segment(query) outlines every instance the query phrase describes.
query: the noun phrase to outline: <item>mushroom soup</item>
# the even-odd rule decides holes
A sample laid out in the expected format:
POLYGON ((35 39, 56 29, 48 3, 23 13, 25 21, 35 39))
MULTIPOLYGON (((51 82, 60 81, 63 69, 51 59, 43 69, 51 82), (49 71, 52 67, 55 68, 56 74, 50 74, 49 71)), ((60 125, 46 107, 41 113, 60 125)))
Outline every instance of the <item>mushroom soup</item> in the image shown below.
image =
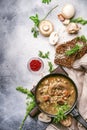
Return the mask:
POLYGON ((38 105, 40 109, 48 114, 55 115, 57 114, 58 110, 58 106, 63 106, 61 105, 67 104, 69 107, 70 108, 72 107, 75 101, 76 97, 75 84, 70 80, 66 77, 62 75, 52 75, 47 77, 46 77, 41 80, 38 85, 36 92, 36 98, 38 105))

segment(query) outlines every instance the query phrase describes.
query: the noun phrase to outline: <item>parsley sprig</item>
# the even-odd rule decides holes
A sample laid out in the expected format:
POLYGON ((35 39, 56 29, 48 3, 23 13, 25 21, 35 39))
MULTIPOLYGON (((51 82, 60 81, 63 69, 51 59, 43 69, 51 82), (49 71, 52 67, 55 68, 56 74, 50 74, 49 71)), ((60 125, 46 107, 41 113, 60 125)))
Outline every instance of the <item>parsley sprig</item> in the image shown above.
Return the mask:
POLYGON ((78 36, 77 39, 78 40, 80 40, 86 43, 87 42, 87 38, 83 35, 82 36, 78 36))
POLYGON ((38 34, 39 36, 39 31, 37 27, 35 25, 33 28, 32 26, 31 32, 32 32, 34 37, 37 38, 38 34))
POLYGON ((48 61, 47 61, 49 69, 47 70, 51 73, 53 71, 54 67, 52 63, 49 59, 51 58, 49 58, 50 52, 49 51, 45 53, 44 53, 41 51, 39 51, 38 56, 44 59, 48 59, 48 61))
POLYGON ((42 3, 44 3, 48 4, 52 1, 50 0, 42 0, 42 3))
POLYGON ((40 22, 38 15, 37 13, 35 16, 30 16, 30 18, 34 23, 36 27, 38 27, 40 22))
POLYGON ((82 44, 81 46, 77 44, 76 43, 75 47, 74 47, 71 49, 66 51, 65 53, 68 57, 69 56, 79 51, 82 47, 82 44))
POLYGON ((24 88, 20 86, 16 88, 16 90, 24 94, 26 94, 27 98, 26 96, 27 103, 26 101, 26 111, 23 121, 22 119, 22 124, 20 126, 20 130, 22 130, 22 128, 24 124, 24 123, 26 120, 30 112, 35 106, 36 104, 35 105, 35 100, 34 96, 29 90, 24 88))
POLYGON ((40 50, 38 56, 45 59, 45 58, 48 59, 49 59, 49 51, 45 53, 44 53, 41 51, 40 50))
MULTIPOLYGON (((43 19, 39 20, 41 19, 39 17, 37 13, 35 16, 30 16, 29 18, 33 21, 34 25, 31 30, 31 31, 33 34, 34 38, 38 38, 37 37, 39 34, 39 25, 41 21, 46 19, 51 12, 56 8, 59 6, 57 5, 51 9, 46 15, 43 19)), ((48 0, 46 0, 46 1, 47 1, 48 0)))
POLYGON ((34 23, 34 27, 32 27, 31 32, 32 32, 34 37, 35 37, 36 39, 39 34, 39 30, 38 28, 40 21, 37 13, 35 16, 30 16, 30 18, 34 23))
POLYGON ((79 17, 75 19, 74 18, 70 20, 70 22, 79 23, 83 25, 86 25, 87 24, 87 20, 86 20, 81 17, 79 17))
POLYGON ((48 61, 49 70, 50 74, 52 72, 54 68, 52 62, 48 61))
POLYGON ((56 116, 54 117, 53 122, 56 123, 57 123, 66 118, 65 112, 69 110, 70 109, 69 105, 65 103, 64 105, 60 106, 58 106, 58 111, 56 116))

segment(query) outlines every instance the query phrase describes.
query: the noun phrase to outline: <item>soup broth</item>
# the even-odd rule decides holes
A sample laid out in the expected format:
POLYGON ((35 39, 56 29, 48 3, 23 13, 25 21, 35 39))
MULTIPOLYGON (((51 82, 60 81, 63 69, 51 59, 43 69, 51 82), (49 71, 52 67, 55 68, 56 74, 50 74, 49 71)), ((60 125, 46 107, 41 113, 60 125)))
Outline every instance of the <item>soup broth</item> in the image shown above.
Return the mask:
POLYGON ((65 103, 71 108, 75 101, 76 97, 76 93, 74 85, 69 79, 63 76, 57 75, 58 76, 53 75, 48 77, 47 77, 42 80, 38 85, 39 85, 36 92, 36 97, 39 107, 45 112, 52 115, 56 115, 58 111, 58 106, 61 106, 65 104, 65 103))

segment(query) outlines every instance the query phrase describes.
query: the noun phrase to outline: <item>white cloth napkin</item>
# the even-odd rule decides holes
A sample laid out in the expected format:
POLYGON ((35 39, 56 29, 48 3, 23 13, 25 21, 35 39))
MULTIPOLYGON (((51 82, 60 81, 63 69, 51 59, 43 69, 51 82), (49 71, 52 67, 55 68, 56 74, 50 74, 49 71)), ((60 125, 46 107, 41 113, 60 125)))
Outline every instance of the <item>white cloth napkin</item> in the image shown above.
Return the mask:
POLYGON ((87 54, 86 54, 80 59, 75 61, 73 65, 73 68, 78 69, 85 69, 83 70, 87 71, 87 54))
MULTIPOLYGON (((75 61, 73 65, 73 68, 72 69, 64 68, 66 72, 67 72, 69 76, 75 83, 78 89, 78 101, 77 106, 79 110, 80 113, 85 120, 87 120, 87 54, 86 54, 80 59, 75 61)), ((86 129, 82 127, 79 123, 77 124, 75 120, 72 124, 71 129, 76 130, 84 130, 86 129)))

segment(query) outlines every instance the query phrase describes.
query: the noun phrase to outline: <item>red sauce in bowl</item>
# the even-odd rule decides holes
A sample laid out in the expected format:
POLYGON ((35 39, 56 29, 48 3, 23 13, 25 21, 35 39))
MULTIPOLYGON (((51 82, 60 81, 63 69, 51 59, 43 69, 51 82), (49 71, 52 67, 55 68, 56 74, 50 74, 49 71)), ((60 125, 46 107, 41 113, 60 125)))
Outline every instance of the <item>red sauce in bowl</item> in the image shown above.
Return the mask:
POLYGON ((35 58, 31 58, 28 63, 28 69, 33 72, 37 72, 42 70, 43 68, 43 61, 39 58, 33 57, 35 58))
POLYGON ((30 67, 32 71, 36 71, 40 70, 41 66, 41 62, 40 61, 35 59, 36 60, 32 60, 30 63, 30 67))

